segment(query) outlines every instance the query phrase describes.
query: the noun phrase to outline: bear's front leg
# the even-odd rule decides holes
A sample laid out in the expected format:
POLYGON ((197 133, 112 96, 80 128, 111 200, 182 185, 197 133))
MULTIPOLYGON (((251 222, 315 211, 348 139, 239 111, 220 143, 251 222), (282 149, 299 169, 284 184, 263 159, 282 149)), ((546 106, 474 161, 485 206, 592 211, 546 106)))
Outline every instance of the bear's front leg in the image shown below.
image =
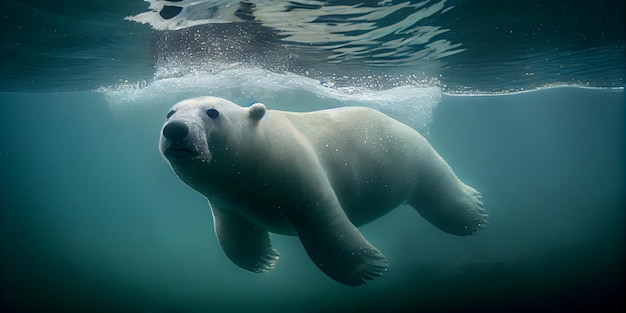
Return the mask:
POLYGON ((256 273, 263 273, 273 269, 279 258, 279 253, 271 244, 269 233, 236 213, 232 213, 226 210, 220 210, 216 205, 215 201, 210 202, 213 215, 215 229, 219 242, 225 253, 233 263, 243 268, 256 273))

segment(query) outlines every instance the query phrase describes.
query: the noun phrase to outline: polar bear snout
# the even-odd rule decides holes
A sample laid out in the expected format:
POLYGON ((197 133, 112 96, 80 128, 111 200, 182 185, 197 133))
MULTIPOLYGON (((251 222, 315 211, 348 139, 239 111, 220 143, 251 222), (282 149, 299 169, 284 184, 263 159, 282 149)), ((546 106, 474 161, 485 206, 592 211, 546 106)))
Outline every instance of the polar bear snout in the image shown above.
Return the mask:
POLYGON ((164 156, 171 161, 176 160, 181 160, 185 159, 196 158, 201 155, 208 156, 211 154, 206 151, 205 145, 201 144, 202 140, 199 130, 195 127, 186 123, 185 121, 176 120, 168 122, 163 126, 161 140, 161 151, 164 156))
POLYGON ((182 122, 178 121, 173 121, 166 124, 163 128, 162 132, 164 137, 172 142, 179 142, 187 137, 189 133, 189 129, 187 125, 182 122))

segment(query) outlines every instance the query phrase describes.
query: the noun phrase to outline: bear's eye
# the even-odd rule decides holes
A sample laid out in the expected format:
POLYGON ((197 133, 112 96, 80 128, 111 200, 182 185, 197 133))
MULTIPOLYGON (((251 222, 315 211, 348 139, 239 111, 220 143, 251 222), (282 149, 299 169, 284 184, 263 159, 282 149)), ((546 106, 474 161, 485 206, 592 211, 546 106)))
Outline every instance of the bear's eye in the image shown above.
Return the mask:
POLYGON ((211 108, 206 111, 206 114, 211 118, 217 118, 219 116, 219 112, 215 109, 211 108))
POLYGON ((177 111, 174 110, 172 110, 168 112, 166 116, 167 120, 168 119, 177 111))

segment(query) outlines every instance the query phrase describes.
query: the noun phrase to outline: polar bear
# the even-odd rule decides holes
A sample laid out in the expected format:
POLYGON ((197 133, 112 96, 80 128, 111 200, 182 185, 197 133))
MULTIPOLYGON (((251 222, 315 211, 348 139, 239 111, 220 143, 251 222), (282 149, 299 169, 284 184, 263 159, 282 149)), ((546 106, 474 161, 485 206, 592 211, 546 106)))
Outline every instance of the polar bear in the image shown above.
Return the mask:
POLYGON ((279 254, 270 241, 270 233, 298 236, 312 261, 329 277, 345 285, 356 286, 383 274, 387 268, 387 260, 380 251, 367 241, 357 228, 376 219, 406 202, 438 228, 451 234, 467 236, 486 226, 487 218, 479 192, 459 180, 445 161, 420 134, 408 126, 372 109, 361 107, 346 107, 303 113, 267 110, 264 104, 255 103, 248 107, 241 107, 227 100, 215 97, 200 97, 182 101, 171 107, 161 132, 160 151, 180 179, 208 199, 212 212, 218 241, 231 261, 242 268, 259 273, 271 270, 276 264, 279 254))

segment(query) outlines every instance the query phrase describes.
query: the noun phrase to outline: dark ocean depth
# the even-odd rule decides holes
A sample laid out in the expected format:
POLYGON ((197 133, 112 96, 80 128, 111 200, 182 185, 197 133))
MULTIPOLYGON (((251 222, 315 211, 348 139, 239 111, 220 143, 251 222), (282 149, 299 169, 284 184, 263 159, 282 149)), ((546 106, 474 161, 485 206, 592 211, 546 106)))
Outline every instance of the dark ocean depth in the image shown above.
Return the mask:
MULTIPOLYGON (((374 31, 395 24, 405 40, 433 25, 446 30, 407 50, 379 51, 376 58, 362 53, 361 44, 377 38, 357 31, 327 34, 336 40, 346 34, 352 37, 337 48, 321 40, 311 47, 303 46, 292 24, 270 18, 267 7, 243 5, 235 16, 243 20, 199 25, 177 30, 161 30, 123 18, 148 11, 147 3, 140 1, 9 1, 0 17, 6 30, 0 37, 0 303, 1 312, 571 312, 624 312, 626 172, 626 95, 624 91, 624 2, 540 1, 380 1, 380 5, 433 8, 423 18, 407 26, 411 10, 376 21, 374 31), (435 228, 410 207, 402 206, 359 230, 388 258, 389 268, 385 275, 359 287, 346 287, 325 276, 310 260, 297 237, 271 235, 281 257, 275 269, 265 274, 249 273, 230 262, 217 241, 208 202, 178 179, 158 150, 160 132, 169 108, 178 101, 200 95, 218 95, 244 106, 259 100, 271 109, 305 111, 342 106, 369 106, 420 130, 463 181, 481 191, 489 219, 487 227, 471 237, 454 237, 435 228), (436 52, 436 60, 418 58, 420 51, 436 52), (444 50, 427 50, 435 43, 444 50)), ((306 20, 306 4, 376 8, 379 1, 302 1, 288 2, 306 20)), ((337 23, 340 15, 331 14, 310 23, 337 23)), ((340 18, 363 17, 351 11, 343 11, 340 18)), ((375 45, 399 39, 382 36, 375 45)))

